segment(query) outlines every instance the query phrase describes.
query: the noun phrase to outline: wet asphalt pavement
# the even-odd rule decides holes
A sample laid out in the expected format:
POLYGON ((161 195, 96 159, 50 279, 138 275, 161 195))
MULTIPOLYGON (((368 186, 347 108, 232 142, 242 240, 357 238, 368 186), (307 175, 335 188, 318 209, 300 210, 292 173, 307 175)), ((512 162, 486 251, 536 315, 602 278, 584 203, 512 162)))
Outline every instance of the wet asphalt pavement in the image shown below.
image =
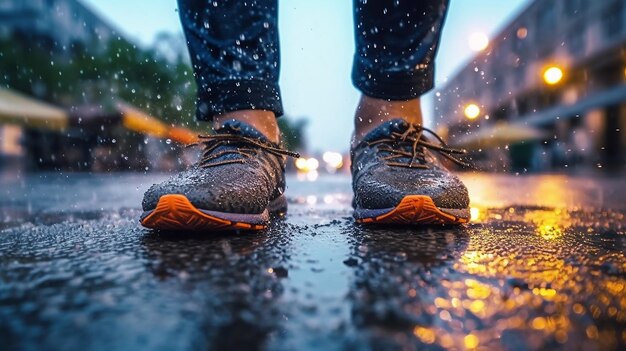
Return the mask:
POLYGON ((626 181, 617 177, 602 179, 554 175, 521 177, 471 174, 462 175, 471 190, 473 223, 462 227, 390 228, 357 226, 351 219, 349 178, 337 176, 322 177, 313 183, 289 179, 290 212, 264 232, 209 235, 159 234, 138 226, 142 193, 153 182, 164 178, 158 175, 33 174, 26 176, 3 174, 0 178, 0 350, 184 350, 210 349, 327 350, 411 349, 612 350, 626 349, 626 181))

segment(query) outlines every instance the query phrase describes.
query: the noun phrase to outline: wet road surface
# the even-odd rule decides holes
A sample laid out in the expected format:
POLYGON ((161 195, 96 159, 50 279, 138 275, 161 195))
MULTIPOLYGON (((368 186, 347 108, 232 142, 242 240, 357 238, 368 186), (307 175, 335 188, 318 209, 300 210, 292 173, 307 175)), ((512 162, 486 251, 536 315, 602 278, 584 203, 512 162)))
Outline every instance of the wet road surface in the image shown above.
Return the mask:
POLYGON ((175 235, 152 232, 138 226, 142 192, 162 175, 6 174, 0 180, 0 349, 94 350, 251 349, 290 350, 448 349, 523 350, 555 349, 572 350, 617 350, 626 348, 626 181, 617 178, 597 179, 556 175, 523 177, 470 174, 462 175, 471 190, 473 223, 460 227, 397 228, 361 227, 351 220, 349 178, 325 176, 313 183, 289 179, 290 213, 272 224, 268 230, 254 234, 175 235))

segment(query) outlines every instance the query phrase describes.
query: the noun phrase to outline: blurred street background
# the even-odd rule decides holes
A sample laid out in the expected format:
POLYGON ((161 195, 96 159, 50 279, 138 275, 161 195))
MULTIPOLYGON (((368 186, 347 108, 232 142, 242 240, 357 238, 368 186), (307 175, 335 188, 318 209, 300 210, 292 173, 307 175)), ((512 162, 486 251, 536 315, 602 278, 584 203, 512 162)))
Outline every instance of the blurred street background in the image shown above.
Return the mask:
POLYGON ((351 2, 342 1, 279 0, 282 49, 281 83, 287 115, 279 120, 287 148, 301 152, 302 158, 288 161, 288 214, 262 233, 170 236, 138 226, 142 194, 150 185, 195 162, 199 150, 185 147, 209 129, 193 120, 196 89, 174 0, 0 0, 0 349, 100 350, 239 349, 306 350, 401 349, 622 350, 626 348, 626 5, 623 0, 452 0, 437 61, 436 88, 423 98, 426 123, 451 145, 467 149, 477 170, 458 172, 470 191, 472 222, 462 227, 366 228, 352 222, 349 148, 353 111, 360 96, 349 80, 353 52, 351 2))

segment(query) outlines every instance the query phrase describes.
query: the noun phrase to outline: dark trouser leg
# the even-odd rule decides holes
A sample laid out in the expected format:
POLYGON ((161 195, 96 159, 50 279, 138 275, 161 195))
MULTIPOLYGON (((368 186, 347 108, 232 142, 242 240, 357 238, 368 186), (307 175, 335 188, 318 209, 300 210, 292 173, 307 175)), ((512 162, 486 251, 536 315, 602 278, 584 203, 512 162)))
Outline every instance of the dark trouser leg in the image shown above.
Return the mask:
POLYGON ((277 8, 277 0, 249 0, 245 1, 231 0, 178 0, 181 22, 187 41, 198 88, 197 120, 210 120, 216 115, 239 110, 268 110, 279 116, 283 114, 280 92, 278 82, 280 68, 277 8))
POLYGON ((442 27, 448 6, 448 0, 354 0, 356 53, 354 59, 352 77, 353 84, 365 95, 375 98, 393 100, 408 100, 421 96, 433 87, 434 79, 434 60, 440 37, 442 27))

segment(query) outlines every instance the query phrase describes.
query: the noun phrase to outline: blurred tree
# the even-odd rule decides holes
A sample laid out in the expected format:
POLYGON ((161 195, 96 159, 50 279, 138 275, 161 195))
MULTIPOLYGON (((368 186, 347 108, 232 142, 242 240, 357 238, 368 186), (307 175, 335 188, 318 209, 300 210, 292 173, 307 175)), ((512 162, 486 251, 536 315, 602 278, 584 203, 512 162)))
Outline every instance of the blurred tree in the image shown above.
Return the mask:
POLYGON ((287 116, 283 116, 278 119, 278 124, 280 129, 283 136, 282 139, 285 147, 290 150, 302 150, 306 149, 305 130, 308 121, 306 118, 302 118, 294 119, 287 116))
MULTIPOLYGON (((55 44, 42 39, 12 37, 0 39, 0 86, 8 87, 62 106, 99 105, 112 107, 118 99, 122 99, 169 123, 190 126, 198 126, 194 119, 196 88, 191 67, 185 54, 176 55, 172 51, 185 49, 177 38, 161 33, 155 40, 154 48, 140 48, 119 37, 105 44, 95 43, 88 45, 76 43, 67 48, 57 48, 55 44)), ((303 150, 306 146, 304 132, 307 122, 305 118, 294 119, 286 116, 277 120, 284 137, 285 147, 294 150, 303 150)))
POLYGON ((195 88, 191 67, 181 54, 168 59, 151 48, 140 48, 119 37, 105 44, 95 43, 89 45, 73 44, 68 48, 58 49, 55 45, 44 40, 35 40, 14 36, 0 40, 0 85, 11 88, 53 103, 66 106, 92 104, 109 106, 121 99, 173 124, 188 124, 193 123, 195 107, 195 88))

